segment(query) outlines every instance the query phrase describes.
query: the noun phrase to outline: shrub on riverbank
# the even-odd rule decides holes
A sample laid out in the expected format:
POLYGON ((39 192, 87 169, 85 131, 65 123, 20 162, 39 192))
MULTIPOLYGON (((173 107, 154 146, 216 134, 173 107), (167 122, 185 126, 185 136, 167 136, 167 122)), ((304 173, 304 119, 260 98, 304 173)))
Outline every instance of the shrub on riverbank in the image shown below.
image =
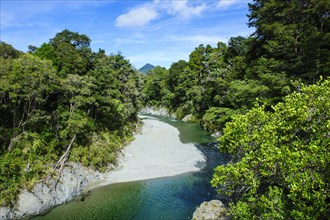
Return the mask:
POLYGON ((218 189, 220 193, 228 195, 232 199, 230 204, 231 212, 235 219, 252 219, 256 218, 267 219, 323 219, 328 215, 330 194, 329 176, 330 152, 330 80, 326 80, 316 85, 300 87, 300 92, 296 92, 284 98, 284 102, 273 107, 273 112, 265 111, 263 106, 254 108, 244 115, 235 115, 232 122, 226 124, 223 135, 219 138, 220 146, 220 151, 232 154, 235 159, 229 164, 217 167, 211 184, 218 189))

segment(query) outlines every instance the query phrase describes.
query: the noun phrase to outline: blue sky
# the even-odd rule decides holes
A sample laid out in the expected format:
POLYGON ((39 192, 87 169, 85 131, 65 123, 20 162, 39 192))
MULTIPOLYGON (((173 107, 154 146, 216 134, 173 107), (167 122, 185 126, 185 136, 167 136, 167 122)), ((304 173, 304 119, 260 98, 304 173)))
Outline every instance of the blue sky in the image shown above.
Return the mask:
POLYGON ((194 48, 201 44, 215 46, 218 41, 227 42, 230 37, 250 35, 254 30, 247 26, 248 3, 252 0, 151 0, 147 1, 137 0, 71 0, 64 1, 58 0, 1 0, 1 31, 0 40, 8 43, 20 50, 26 52, 29 45, 39 46, 53 37, 59 32, 65 29, 85 34, 92 39, 91 48, 97 52, 99 48, 105 49, 107 54, 121 52, 137 69, 147 63, 169 67, 172 63, 182 59, 187 60, 194 48))

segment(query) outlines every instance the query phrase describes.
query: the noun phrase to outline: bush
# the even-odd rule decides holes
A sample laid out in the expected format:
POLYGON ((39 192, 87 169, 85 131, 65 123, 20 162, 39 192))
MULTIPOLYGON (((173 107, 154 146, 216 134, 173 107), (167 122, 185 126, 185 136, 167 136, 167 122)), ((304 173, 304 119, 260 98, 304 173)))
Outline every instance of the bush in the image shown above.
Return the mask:
POLYGON ((273 107, 274 112, 266 112, 263 107, 255 107, 244 115, 235 115, 232 122, 227 123, 223 135, 219 138, 220 150, 234 155, 232 163, 216 167, 212 181, 212 185, 218 188, 219 192, 227 194, 231 199, 231 212, 236 219, 250 219, 254 218, 269 219, 319 219, 326 218, 330 208, 329 203, 330 187, 329 183, 330 145, 330 80, 315 85, 302 87, 300 92, 296 92, 284 98, 284 102, 273 107))

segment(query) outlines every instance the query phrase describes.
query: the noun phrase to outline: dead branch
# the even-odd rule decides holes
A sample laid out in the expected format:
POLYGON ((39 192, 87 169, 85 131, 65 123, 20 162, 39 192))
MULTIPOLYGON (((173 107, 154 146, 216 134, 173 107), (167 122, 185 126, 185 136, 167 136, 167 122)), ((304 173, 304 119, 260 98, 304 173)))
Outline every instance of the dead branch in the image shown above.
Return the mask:
POLYGON ((61 157, 56 163, 53 168, 53 172, 59 167, 60 167, 58 171, 58 176, 56 180, 55 187, 56 188, 58 182, 61 176, 61 173, 63 169, 65 163, 69 157, 69 154, 72 147, 72 145, 76 138, 77 133, 75 133, 68 146, 66 151, 65 152, 61 157))

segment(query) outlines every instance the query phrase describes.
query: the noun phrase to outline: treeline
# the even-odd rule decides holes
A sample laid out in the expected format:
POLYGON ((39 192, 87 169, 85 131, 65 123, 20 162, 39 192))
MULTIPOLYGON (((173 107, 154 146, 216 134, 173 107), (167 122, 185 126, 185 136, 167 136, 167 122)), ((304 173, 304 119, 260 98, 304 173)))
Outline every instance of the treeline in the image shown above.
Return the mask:
POLYGON ((166 107, 169 111, 176 113, 179 118, 192 114, 194 120, 198 122, 205 128, 211 131, 221 131, 225 123, 230 120, 231 116, 237 113, 243 113, 254 106, 255 102, 266 105, 268 109, 273 105, 281 101, 283 97, 298 89, 300 83, 312 84, 319 80, 320 76, 328 77, 330 64, 329 5, 328 1, 265 1, 259 0, 250 5, 249 25, 257 30, 251 37, 246 38, 241 36, 230 38, 228 44, 220 42, 216 47, 200 45, 190 55, 188 61, 181 60, 172 64, 168 70, 159 67, 150 72, 146 80, 145 91, 145 103, 149 105, 166 107))
POLYGON ((147 75, 144 90, 144 104, 153 106, 164 107, 181 118, 189 114, 191 120, 199 123, 207 130, 219 133, 220 151, 233 154, 233 159, 229 164, 217 167, 211 184, 228 197, 230 212, 234 219, 327 219, 329 215, 330 205, 330 158, 330 93, 329 75, 330 71, 330 2, 326 0, 280 1, 254 0, 249 6, 249 26, 255 28, 254 34, 247 38, 240 36, 230 38, 228 44, 219 42, 216 47, 200 45, 191 53, 188 61, 181 60, 175 63, 168 69, 157 67, 147 75))
POLYGON ((102 171, 111 163, 115 163, 116 153, 124 144, 132 139, 132 132, 136 129, 137 117, 137 112, 140 107, 139 97, 141 86, 139 74, 121 54, 111 55, 106 55, 104 49, 94 53, 90 47, 91 40, 85 35, 65 30, 39 47, 29 46, 29 52, 24 54, 4 42, 0 42, 0 59, 1 63, 0 76, 0 157, 0 205, 13 205, 20 188, 30 188, 36 183, 52 173, 55 178, 59 176, 64 164, 68 161, 75 161, 102 171))

